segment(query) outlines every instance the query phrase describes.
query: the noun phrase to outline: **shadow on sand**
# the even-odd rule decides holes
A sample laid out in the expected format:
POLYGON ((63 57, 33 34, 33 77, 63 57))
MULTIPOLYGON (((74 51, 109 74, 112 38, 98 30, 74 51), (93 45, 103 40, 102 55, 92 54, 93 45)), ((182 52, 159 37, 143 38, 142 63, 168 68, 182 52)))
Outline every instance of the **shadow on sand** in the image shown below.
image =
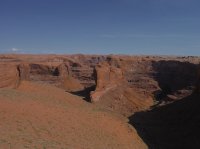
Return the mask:
MULTIPOLYGON (((166 105, 160 106, 153 106, 150 110, 136 113, 129 117, 129 123, 134 126, 137 131, 139 135, 148 146, 151 149, 189 149, 187 148, 194 149, 199 148, 200 144, 200 94, 194 93, 182 99, 166 105)), ((195 86, 197 82, 197 65, 192 64, 187 62, 167 61, 161 61, 159 62, 153 62, 153 68, 158 73, 154 76, 160 87, 163 95, 164 96, 173 91, 181 89, 191 85, 195 86)))
POLYGON ((159 83, 158 84, 161 89, 162 90, 155 91, 154 93, 155 99, 161 100, 166 97, 167 94, 170 94, 177 91, 177 90, 186 89, 190 89, 194 86, 195 86, 198 79, 197 74, 198 69, 198 65, 187 62, 183 62, 175 61, 172 60, 168 61, 160 60, 162 61, 153 61, 152 63, 153 71, 156 72, 153 76, 154 80, 159 83))
POLYGON ((151 149, 179 149, 188 148, 192 149, 199 148, 200 144, 200 106, 200 94, 192 94, 192 95, 183 99, 167 105, 155 108, 149 111, 140 112, 136 113, 130 117, 129 116, 130 124, 135 127, 138 133, 143 140, 149 147, 151 149))
POLYGON ((85 101, 89 102, 91 101, 90 98, 90 92, 95 90, 96 86, 96 85, 89 87, 79 91, 71 92, 69 93, 82 97, 85 101))

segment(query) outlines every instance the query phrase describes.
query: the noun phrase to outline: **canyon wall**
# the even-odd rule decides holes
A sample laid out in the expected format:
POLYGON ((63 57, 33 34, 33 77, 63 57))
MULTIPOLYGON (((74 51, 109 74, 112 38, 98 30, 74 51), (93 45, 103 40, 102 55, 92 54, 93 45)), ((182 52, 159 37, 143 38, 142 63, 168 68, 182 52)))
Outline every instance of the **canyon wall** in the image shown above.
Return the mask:
MULTIPOLYGON (((65 101, 68 106, 72 101, 76 103, 80 101, 74 100, 70 101, 72 97, 79 97, 63 92, 63 89, 68 92, 81 96, 85 96, 86 100, 92 102, 95 106, 91 107, 93 112, 104 110, 124 115, 129 118, 129 123, 133 125, 139 135, 148 146, 150 148, 196 148, 199 144, 200 135, 199 128, 200 120, 199 116, 200 110, 199 111, 200 83, 200 57, 175 57, 129 56, 115 55, 105 56, 65 55, 0 55, 0 88, 18 88, 21 82, 21 88, 26 91, 27 85, 22 88, 23 84, 38 82, 37 87, 37 91, 41 90, 41 94, 43 94, 43 85, 48 86, 45 92, 45 96, 49 97, 49 88, 51 88, 51 97, 55 94, 62 94, 61 99, 65 101), (61 92, 55 93, 54 90, 60 90, 56 87, 62 88, 61 92), (65 100, 65 95, 70 96, 69 100, 65 100), (98 107, 96 110, 94 107, 98 107), (24 80, 28 81, 22 82, 24 80)), ((60 104, 57 100, 47 99, 60 104)), ((6 90, 1 91, 7 96, 6 90)), ((81 113, 79 111, 74 117, 81 113)), ((83 103, 89 107, 85 102, 80 102, 83 103)), ((79 105, 76 109, 80 109, 79 105)), ((106 123, 111 122, 110 119, 106 123)), ((82 112, 86 109, 85 107, 82 112)))
POLYGON ((197 81, 197 69, 200 59, 197 57, 172 57, 134 56, 112 55, 103 56, 97 55, 19 55, 0 55, 0 66, 1 72, 0 81, 1 79, 0 87, 17 87, 17 84, 22 80, 27 80, 35 82, 51 84, 67 91, 78 95, 85 96, 86 100, 107 107, 112 110, 118 111, 120 113, 127 115, 134 112, 146 109, 153 105, 156 102, 161 103, 165 103, 180 99, 190 95, 193 91, 197 81))
POLYGON ((16 66, 14 65, 0 64, 0 88, 16 88, 18 86, 19 80, 19 74, 16 66))
MULTIPOLYGON (((199 107, 200 105, 200 89, 199 91, 200 83, 200 75, 199 70, 200 72, 199 64, 197 64, 198 74, 195 70, 187 73, 190 73, 198 78, 194 85, 195 88, 191 94, 180 99, 165 105, 155 105, 150 110, 137 112, 133 114, 133 115, 129 117, 130 123, 136 128, 138 133, 148 146, 148 148, 160 148, 164 149, 175 148, 197 148, 200 144, 199 142, 200 138, 200 133, 199 129, 200 119, 199 115, 200 111, 199 107)), ((180 80, 177 80, 177 82, 174 81, 169 83, 176 83, 180 80)))
POLYGON ((8 55, 0 55, 0 64, 1 74, 0 78, 1 80, 0 87, 18 87, 15 82, 19 82, 23 80, 27 80, 35 82, 51 84, 58 87, 62 88, 70 92, 76 91, 83 90, 90 87, 95 85, 94 71, 94 67, 101 61, 105 60, 105 56, 100 56, 70 55, 16 55, 10 54, 8 55))
POLYGON ((179 100, 192 94, 195 88, 196 83, 198 78, 197 76, 198 64, 198 60, 184 60, 184 58, 175 58, 171 57, 167 58, 157 57, 153 58, 149 57, 139 57, 117 56, 108 56, 106 60, 95 67, 96 77, 96 87, 95 91, 91 92, 91 101, 97 104, 105 106, 111 110, 116 111, 126 116, 135 112, 140 111, 147 109, 156 104, 167 104, 177 100, 179 100))

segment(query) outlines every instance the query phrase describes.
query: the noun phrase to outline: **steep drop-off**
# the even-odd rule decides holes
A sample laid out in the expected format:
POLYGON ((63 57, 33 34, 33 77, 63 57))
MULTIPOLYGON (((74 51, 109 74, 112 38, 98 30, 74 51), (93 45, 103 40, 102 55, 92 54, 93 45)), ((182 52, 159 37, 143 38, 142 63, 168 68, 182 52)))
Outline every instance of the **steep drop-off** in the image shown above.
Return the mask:
POLYGON ((107 56, 89 55, 0 55, 0 107, 1 129, 0 147, 5 148, 4 146, 17 146, 18 148, 33 147, 59 148, 63 147, 72 148, 80 148, 83 146, 87 148, 147 148, 146 143, 149 148, 195 148, 199 146, 200 134, 198 129, 200 125, 199 110, 199 100, 200 85, 198 75, 200 57, 185 57, 133 56, 111 55, 107 56), (130 123, 136 128, 137 132, 133 129, 128 125, 125 117, 129 117, 130 123), (92 104, 85 102, 84 100, 92 102, 92 104), (138 137, 137 133, 142 139, 138 137))
POLYGON ((125 78, 123 72, 121 68, 114 65, 110 65, 109 63, 105 62, 96 66, 95 70, 96 78, 96 87, 95 91, 91 92, 91 101, 95 103, 96 104, 103 106, 113 111, 117 112, 126 116, 133 113, 134 112, 143 110, 149 108, 153 103, 153 101, 151 97, 145 94, 136 88, 133 88, 129 87, 128 83, 125 78))
POLYGON ((163 148, 161 149, 178 148, 198 148, 200 145, 199 141, 200 139, 200 107, 199 109, 200 103, 200 93, 199 88, 200 84, 199 79, 200 81, 200 74, 195 71, 190 72, 196 74, 197 81, 194 89, 192 94, 185 97, 179 100, 166 105, 152 107, 152 109, 147 111, 138 112, 134 114, 129 118, 131 123, 136 129, 142 139, 143 139, 150 149, 158 149, 163 148))
POLYGON ((188 61, 176 58, 170 58, 166 59, 157 57, 156 58, 142 57, 133 57, 113 56, 109 56, 106 60, 95 67, 96 88, 94 92, 91 92, 91 101, 108 108, 109 109, 127 116, 135 112, 141 111, 149 108, 154 105, 164 105, 191 95, 193 91, 197 81, 197 64, 192 61, 188 61))

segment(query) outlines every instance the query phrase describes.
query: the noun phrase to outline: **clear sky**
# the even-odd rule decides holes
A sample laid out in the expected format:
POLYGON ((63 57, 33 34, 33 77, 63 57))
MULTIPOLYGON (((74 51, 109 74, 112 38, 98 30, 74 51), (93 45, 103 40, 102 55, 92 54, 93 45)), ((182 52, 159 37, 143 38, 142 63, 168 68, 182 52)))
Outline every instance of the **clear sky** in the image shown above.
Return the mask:
POLYGON ((19 53, 62 53, 69 54, 73 53, 94 54, 133 54, 184 55, 200 55, 200 0, 0 0, 0 53, 12 52, 19 53))

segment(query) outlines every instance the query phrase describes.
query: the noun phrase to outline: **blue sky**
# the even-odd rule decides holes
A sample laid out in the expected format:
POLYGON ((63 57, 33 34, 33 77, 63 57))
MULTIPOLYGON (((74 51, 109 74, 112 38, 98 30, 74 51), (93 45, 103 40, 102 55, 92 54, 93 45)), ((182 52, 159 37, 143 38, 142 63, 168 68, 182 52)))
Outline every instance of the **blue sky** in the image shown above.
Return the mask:
POLYGON ((0 53, 6 53, 10 52, 19 53, 55 53, 59 54, 63 53, 68 54, 74 53, 95 54, 132 54, 183 55, 200 55, 200 0, 0 0, 0 53))

